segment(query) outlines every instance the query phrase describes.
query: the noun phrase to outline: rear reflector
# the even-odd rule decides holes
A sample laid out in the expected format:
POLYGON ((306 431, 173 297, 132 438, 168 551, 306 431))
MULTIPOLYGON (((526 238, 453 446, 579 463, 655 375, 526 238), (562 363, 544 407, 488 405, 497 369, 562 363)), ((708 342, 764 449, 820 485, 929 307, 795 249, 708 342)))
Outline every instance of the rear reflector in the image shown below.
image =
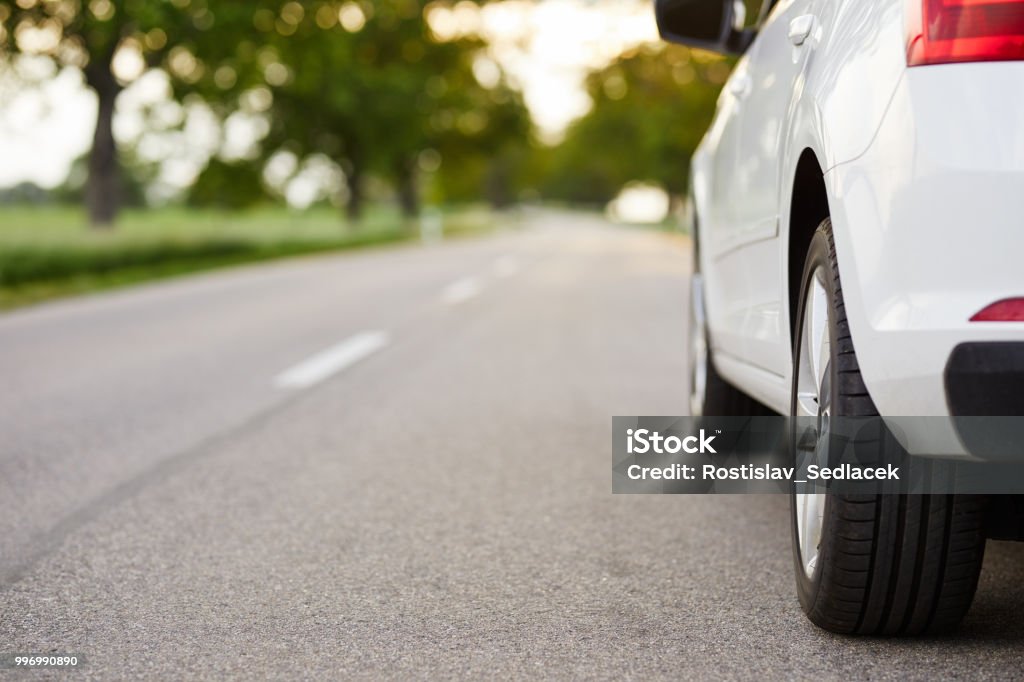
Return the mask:
POLYGON ((1002 300, 992 304, 983 309, 970 318, 970 321, 985 321, 994 322, 1003 321, 1024 322, 1024 298, 1013 298, 1002 300))
POLYGON ((1024 0, 907 0, 907 58, 909 66, 962 62, 1024 60, 1024 0))

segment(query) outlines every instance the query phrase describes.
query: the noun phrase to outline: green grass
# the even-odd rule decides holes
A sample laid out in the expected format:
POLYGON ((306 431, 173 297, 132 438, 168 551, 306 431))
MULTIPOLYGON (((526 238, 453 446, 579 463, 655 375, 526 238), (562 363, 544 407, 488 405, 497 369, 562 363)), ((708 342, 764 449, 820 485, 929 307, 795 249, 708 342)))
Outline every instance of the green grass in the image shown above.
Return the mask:
MULTIPOLYGON (((8 308, 53 298, 223 266, 305 254, 370 246, 418 238, 415 228, 406 227, 397 212, 374 206, 359 226, 347 225, 335 210, 317 208, 298 212, 283 208, 265 208, 244 212, 201 211, 178 208, 125 211, 115 229, 105 231, 89 230, 80 210, 72 207, 30 207, 0 206, 0 308, 8 308)), ((485 209, 465 208, 444 213, 445 234, 451 236, 477 232, 491 228, 493 220, 485 209)))

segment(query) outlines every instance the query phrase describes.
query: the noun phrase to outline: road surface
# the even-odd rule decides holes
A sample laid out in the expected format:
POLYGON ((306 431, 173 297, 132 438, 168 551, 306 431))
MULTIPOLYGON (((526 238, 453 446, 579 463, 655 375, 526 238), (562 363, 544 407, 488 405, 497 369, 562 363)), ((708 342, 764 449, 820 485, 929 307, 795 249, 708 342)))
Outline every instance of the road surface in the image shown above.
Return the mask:
POLYGON ((83 679, 280 678, 690 678, 694 677, 849 678, 1020 677, 1024 672, 1024 553, 1021 546, 991 542, 977 602, 958 638, 911 641, 843 638, 824 633, 806 622, 794 597, 786 499, 779 496, 612 496, 609 436, 612 414, 679 414, 684 408, 687 241, 674 235, 609 227, 593 216, 531 212, 520 227, 489 237, 428 246, 415 245, 232 269, 0 315, 0 652, 64 652, 84 654, 83 679))

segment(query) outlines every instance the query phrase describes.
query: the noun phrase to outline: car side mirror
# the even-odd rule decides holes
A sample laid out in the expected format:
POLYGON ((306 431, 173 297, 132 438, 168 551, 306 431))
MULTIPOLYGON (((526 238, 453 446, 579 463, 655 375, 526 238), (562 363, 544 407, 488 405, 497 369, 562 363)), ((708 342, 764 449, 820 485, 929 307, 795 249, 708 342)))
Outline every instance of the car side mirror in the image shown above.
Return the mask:
POLYGON ((753 40, 754 31, 745 29, 746 10, 743 0, 655 0, 655 16, 660 35, 664 40, 727 54, 742 54, 753 40))

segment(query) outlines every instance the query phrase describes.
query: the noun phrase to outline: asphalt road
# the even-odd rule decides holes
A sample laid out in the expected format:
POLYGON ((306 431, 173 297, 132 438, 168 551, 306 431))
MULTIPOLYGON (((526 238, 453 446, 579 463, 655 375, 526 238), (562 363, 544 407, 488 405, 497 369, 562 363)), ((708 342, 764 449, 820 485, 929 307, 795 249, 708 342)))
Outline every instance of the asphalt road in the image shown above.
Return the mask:
MULTIPOLYGON (((786 500, 779 496, 612 496, 610 464, 611 415, 683 412, 687 242, 678 236, 609 227, 596 218, 535 212, 518 228, 485 238, 244 267, 0 315, 0 652, 67 652, 85 655, 81 678, 570 678, 1020 678, 1024 673, 1024 546, 991 542, 976 603, 960 635, 939 640, 852 639, 823 633, 805 621, 794 596, 786 500)), ((0 669, 0 678, 39 677, 0 669)))

